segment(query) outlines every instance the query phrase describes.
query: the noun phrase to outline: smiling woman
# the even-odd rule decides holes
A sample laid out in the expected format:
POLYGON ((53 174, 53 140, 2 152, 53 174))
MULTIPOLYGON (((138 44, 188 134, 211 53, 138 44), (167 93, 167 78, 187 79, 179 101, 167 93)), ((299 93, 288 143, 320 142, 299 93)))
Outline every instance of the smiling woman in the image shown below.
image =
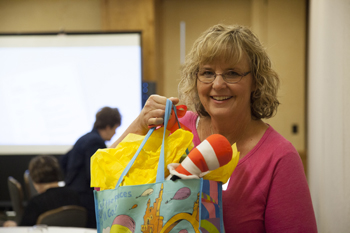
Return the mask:
MULTIPOLYGON (((243 26, 234 26, 216 25, 204 32, 195 42, 182 68, 182 76, 178 87, 180 100, 188 106, 191 111, 187 111, 185 116, 180 118, 180 122, 192 131, 194 146, 198 145, 209 136, 216 133, 225 136, 231 144, 235 143, 240 154, 240 160, 230 178, 227 190, 223 192, 223 210, 225 232, 317 232, 316 222, 309 190, 300 156, 292 144, 270 126, 261 120, 272 117, 276 112, 279 102, 277 98, 277 91, 279 84, 278 76, 272 68, 268 55, 256 36, 247 28, 243 26)), ((153 95, 147 101, 138 118, 131 124, 123 135, 133 132, 140 133, 147 133, 147 127, 163 117, 167 97, 153 95)), ((175 105, 179 102, 178 98, 170 98, 175 105)), ((121 138, 112 145, 117 145, 121 138)))
POLYGON ((216 25, 204 32, 195 42, 182 69, 182 76, 179 86, 179 99, 192 109, 195 113, 190 112, 179 120, 191 129, 194 135, 194 144, 197 145, 211 134, 216 133, 224 135, 232 144, 236 143, 240 156, 240 160, 230 179, 227 190, 223 192, 223 198, 225 231, 230 232, 317 232, 316 223, 309 191, 300 157, 292 145, 269 125, 263 122, 262 118, 270 118, 276 113, 279 103, 277 96, 279 81, 278 75, 271 67, 270 59, 258 39, 248 28, 241 26, 232 26, 216 25), (294 201, 297 196, 298 202, 294 201))

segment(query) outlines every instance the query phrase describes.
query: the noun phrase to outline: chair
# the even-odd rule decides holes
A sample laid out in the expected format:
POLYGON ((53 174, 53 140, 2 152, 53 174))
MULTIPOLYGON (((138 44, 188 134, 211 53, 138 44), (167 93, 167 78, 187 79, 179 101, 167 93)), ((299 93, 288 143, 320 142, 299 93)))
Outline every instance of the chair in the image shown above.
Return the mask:
POLYGON ((36 224, 44 224, 50 226, 56 226, 77 227, 86 227, 87 223, 87 212, 86 208, 80 206, 72 205, 66 205, 68 206, 64 206, 51 210, 50 210, 44 213, 39 216, 36 224))
POLYGON ((24 175, 24 184, 27 197, 28 202, 32 197, 33 197, 38 194, 38 193, 33 184, 33 182, 29 173, 29 170, 25 170, 24 175))
POLYGON ((17 224, 19 224, 22 218, 24 212, 23 195, 22 185, 14 178, 11 176, 9 176, 8 179, 8 184, 9 192, 13 210, 14 210, 16 214, 15 216, 15 220, 17 224))

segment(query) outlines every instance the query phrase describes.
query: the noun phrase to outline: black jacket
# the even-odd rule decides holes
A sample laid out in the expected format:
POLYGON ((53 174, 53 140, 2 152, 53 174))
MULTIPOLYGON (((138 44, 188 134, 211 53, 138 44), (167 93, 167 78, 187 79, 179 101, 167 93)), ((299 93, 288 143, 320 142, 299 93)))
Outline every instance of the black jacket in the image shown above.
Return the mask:
POLYGON ((79 193, 80 201, 82 205, 88 210, 88 228, 96 228, 96 224, 94 203, 93 188, 90 188, 91 177, 90 172, 90 161, 91 157, 97 150, 102 148, 106 148, 105 142, 99 134, 97 130, 95 129, 78 139, 78 140, 73 147, 67 154, 62 156, 60 160, 61 166, 65 176, 65 181, 66 185, 79 193))
POLYGON ((62 169, 64 173, 66 186, 70 187, 80 193, 89 192, 93 189, 90 188, 90 158, 98 149, 102 148, 106 148, 105 142, 99 134, 97 130, 93 129, 92 131, 79 138, 73 147, 67 154, 62 156, 60 161, 62 169))
POLYGON ((27 206, 25 210, 21 221, 20 226, 32 226, 36 224, 39 215, 49 210, 55 209, 67 205, 80 205, 79 197, 78 193, 71 189, 67 187, 58 187, 56 188, 51 188, 47 190, 43 193, 37 195, 30 199, 27 206))

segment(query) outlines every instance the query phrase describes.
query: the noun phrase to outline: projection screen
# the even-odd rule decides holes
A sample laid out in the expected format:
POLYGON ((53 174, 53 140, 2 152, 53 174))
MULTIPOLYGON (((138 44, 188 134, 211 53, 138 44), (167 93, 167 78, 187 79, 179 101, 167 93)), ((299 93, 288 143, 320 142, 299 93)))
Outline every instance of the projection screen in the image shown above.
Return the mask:
POLYGON ((13 35, 0 35, 0 154, 64 154, 70 149, 77 139, 92 129, 97 111, 105 106, 118 108, 122 116, 122 123, 117 132, 107 146, 117 139, 140 112, 142 99, 141 34, 137 32, 133 33, 85 33, 13 35))

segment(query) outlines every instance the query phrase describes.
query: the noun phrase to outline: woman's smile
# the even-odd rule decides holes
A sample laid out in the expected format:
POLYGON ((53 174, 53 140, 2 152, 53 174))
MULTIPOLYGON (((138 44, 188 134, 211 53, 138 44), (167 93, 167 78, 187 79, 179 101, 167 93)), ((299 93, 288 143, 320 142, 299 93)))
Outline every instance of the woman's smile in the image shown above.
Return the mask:
POLYGON ((211 96, 212 99, 216 101, 225 101, 232 98, 232 96, 211 96))

